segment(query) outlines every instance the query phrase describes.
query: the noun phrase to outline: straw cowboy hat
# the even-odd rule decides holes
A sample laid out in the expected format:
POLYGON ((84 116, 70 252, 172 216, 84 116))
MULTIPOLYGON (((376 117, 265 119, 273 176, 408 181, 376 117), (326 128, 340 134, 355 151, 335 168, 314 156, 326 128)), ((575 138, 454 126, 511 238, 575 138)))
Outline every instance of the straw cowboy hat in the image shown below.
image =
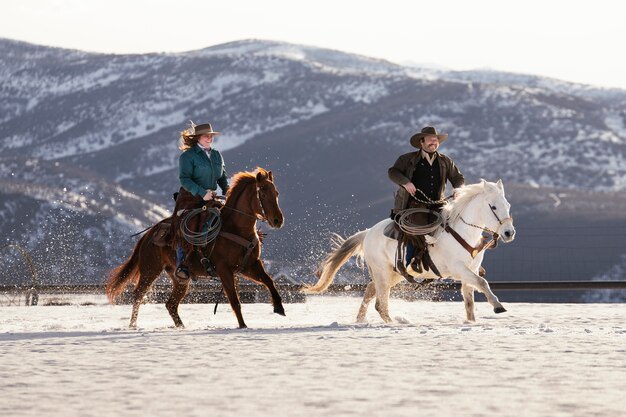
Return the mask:
POLYGON ((447 138, 449 134, 439 134, 434 127, 430 126, 426 126, 418 133, 413 135, 410 139, 410 143, 413 147, 417 148, 421 148, 420 144, 420 140, 424 137, 430 135, 436 135, 440 144, 444 142, 447 138))

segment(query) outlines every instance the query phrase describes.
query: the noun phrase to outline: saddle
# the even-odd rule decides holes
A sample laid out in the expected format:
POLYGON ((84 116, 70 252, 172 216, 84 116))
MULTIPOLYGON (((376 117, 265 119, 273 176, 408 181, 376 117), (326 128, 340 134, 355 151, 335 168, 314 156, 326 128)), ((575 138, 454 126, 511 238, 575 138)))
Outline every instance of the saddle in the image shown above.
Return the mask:
MULTIPOLYGON (((432 260, 428 252, 428 246, 419 241, 424 238, 420 236, 416 236, 408 234, 402 231, 397 224, 394 222, 385 227, 383 234, 390 239, 397 240, 396 259, 394 270, 403 276, 408 281, 415 284, 420 284, 407 272, 405 263, 407 247, 409 243, 414 247, 416 251, 420 250, 423 251, 421 258, 421 268, 427 271, 431 270, 441 278, 441 275, 432 260)), ((432 279, 423 281, 431 282, 432 279)))
POLYGON ((185 254, 183 263, 187 265, 193 278, 200 277, 217 277, 218 275, 213 264, 211 263, 210 258, 214 248, 216 239, 220 228, 220 211, 224 204, 214 199, 213 201, 204 201, 202 205, 208 209, 208 212, 202 209, 198 215, 198 210, 188 209, 182 209, 175 214, 176 222, 176 227, 175 242, 181 245, 185 254), (196 233, 196 237, 200 237, 200 242, 189 241, 184 237, 181 228, 183 224, 187 232, 196 233), (209 217, 203 216, 202 213, 208 213, 209 217), (206 235, 211 229, 211 237, 206 235))
POLYGON ((173 246, 172 223, 172 215, 158 223, 154 226, 156 230, 153 236, 151 241, 155 246, 162 247, 173 246))
MULTIPOLYGON (((385 227, 383 234, 389 238, 398 241, 398 246, 396 250, 396 260, 394 270, 402 275, 408 281, 412 283, 417 283, 411 275, 407 272, 405 264, 407 244, 411 238, 413 239, 416 237, 408 235, 401 230, 395 222, 393 222, 385 227)), ((428 251, 428 247, 426 244, 422 258, 422 267, 426 270, 432 269, 433 272, 441 278, 441 275, 431 258, 428 251)), ((486 275, 486 271, 484 267, 480 265, 478 275, 484 278, 486 275)), ((428 282, 433 280, 424 280, 428 282)), ((411 243, 415 245, 412 241, 411 243)))

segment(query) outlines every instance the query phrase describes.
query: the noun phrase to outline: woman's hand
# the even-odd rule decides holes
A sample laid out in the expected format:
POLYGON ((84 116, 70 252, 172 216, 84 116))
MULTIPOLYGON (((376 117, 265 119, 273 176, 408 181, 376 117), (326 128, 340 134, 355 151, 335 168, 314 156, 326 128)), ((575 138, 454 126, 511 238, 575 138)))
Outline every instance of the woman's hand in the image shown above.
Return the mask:
POLYGON ((414 195, 416 191, 416 187, 415 186, 412 182, 408 182, 408 183, 402 185, 410 195, 414 195))
POLYGON ((209 189, 203 198, 204 201, 209 201, 213 200, 214 196, 214 192, 210 190, 209 189))

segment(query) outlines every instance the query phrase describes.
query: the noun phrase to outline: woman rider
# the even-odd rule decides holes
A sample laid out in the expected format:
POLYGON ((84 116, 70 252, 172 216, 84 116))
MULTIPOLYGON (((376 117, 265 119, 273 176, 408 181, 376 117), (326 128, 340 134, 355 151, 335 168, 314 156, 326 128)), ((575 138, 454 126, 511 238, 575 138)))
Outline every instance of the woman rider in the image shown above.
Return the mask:
MULTIPOLYGON (((196 125, 192 122, 191 127, 181 132, 179 143, 179 149, 183 151, 179 158, 179 178, 181 185, 176 201, 174 212, 175 220, 175 228, 177 232, 182 211, 200 207, 207 201, 213 200, 218 185, 225 196, 229 188, 228 177, 225 169, 222 155, 216 150, 212 148, 214 137, 221 133, 214 131, 210 123, 196 125)), ((189 267, 184 263, 185 257, 185 251, 178 233, 176 233, 176 256, 177 268, 175 274, 177 278, 185 280, 190 278, 189 267)))

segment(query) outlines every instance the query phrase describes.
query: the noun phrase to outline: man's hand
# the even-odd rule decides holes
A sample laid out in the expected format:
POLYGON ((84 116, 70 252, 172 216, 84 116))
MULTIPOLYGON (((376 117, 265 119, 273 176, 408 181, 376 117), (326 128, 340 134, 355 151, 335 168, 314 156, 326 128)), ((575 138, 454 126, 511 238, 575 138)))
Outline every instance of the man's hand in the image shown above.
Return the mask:
POLYGON ((414 195, 416 191, 416 187, 415 186, 412 182, 408 182, 408 183, 402 185, 406 190, 409 194, 414 195))
POLYGON ((209 189, 203 198, 204 201, 209 201, 213 200, 214 196, 214 192, 210 190, 209 189))

